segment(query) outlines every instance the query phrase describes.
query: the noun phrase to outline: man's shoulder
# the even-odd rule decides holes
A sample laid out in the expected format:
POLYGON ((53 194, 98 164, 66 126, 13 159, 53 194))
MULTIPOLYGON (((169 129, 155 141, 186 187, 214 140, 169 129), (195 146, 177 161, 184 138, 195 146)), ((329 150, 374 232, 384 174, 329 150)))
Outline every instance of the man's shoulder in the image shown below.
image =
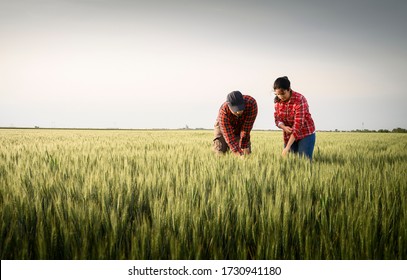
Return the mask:
POLYGON ((227 108, 228 107, 228 103, 226 102, 222 103, 222 105, 220 106, 220 110, 223 110, 227 108))
POLYGON ((257 104, 255 98, 251 97, 253 96, 247 95, 243 95, 243 99, 247 102, 254 104, 257 104))
POLYGON ((228 105, 228 104, 229 103, 226 102, 222 103, 222 104, 219 109, 219 114, 223 115, 227 115, 229 110, 228 105))

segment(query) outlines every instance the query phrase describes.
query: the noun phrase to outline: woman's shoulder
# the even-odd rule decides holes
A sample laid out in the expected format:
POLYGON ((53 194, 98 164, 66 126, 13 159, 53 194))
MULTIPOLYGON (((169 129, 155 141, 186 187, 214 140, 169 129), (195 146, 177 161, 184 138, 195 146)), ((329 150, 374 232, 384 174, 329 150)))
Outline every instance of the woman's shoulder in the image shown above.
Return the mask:
POLYGON ((292 95, 291 98, 293 102, 301 102, 302 100, 306 100, 306 99, 301 93, 294 91, 292 91, 292 95))

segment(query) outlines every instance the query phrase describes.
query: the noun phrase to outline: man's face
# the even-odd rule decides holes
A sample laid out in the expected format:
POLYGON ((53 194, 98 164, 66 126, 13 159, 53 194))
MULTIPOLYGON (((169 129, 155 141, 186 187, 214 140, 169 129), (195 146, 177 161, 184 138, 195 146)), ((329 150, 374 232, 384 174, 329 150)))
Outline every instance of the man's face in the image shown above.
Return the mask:
POLYGON ((244 111, 245 110, 239 110, 241 111, 233 112, 231 109, 231 111, 234 115, 238 117, 242 115, 244 111))

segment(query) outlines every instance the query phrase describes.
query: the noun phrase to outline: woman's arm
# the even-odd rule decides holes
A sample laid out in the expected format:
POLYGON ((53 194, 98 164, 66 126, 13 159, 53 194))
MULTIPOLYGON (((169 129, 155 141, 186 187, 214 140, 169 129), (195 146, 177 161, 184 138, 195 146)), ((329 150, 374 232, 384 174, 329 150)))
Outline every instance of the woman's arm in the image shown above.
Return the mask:
POLYGON ((295 140, 295 138, 293 134, 291 134, 291 135, 284 149, 283 148, 282 156, 286 156, 289 152, 291 147, 295 140))

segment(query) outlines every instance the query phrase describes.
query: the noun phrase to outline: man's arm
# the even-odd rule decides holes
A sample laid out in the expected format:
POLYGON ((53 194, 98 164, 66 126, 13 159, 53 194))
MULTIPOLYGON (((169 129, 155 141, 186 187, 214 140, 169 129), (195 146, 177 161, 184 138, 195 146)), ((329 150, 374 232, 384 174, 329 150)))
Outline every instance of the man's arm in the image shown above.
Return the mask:
POLYGON ((250 133, 254 125, 255 120, 257 116, 258 111, 257 102, 253 99, 252 98, 249 108, 246 109, 251 110, 247 112, 246 118, 243 124, 242 129, 240 136, 241 140, 240 143, 240 147, 244 150, 246 150, 247 154, 249 153, 248 148, 248 147, 250 140, 250 133))
POLYGON ((225 140, 228 145, 233 153, 241 155, 243 154, 243 150, 240 147, 235 135, 234 136, 234 131, 232 125, 230 124, 230 120, 226 113, 222 108, 219 119, 219 123, 220 129, 225 140))

